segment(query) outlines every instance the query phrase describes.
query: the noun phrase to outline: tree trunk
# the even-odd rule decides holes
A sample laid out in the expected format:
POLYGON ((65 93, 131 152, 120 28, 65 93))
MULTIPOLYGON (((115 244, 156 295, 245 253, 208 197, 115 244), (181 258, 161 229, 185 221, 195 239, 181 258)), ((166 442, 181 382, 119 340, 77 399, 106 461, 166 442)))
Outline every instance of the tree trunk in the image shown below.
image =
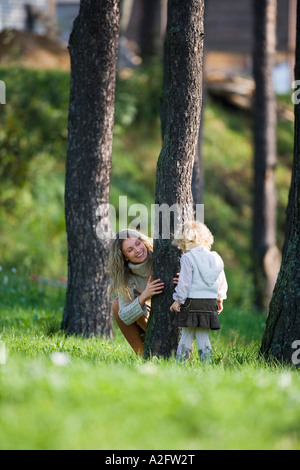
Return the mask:
MULTIPOLYGON (((197 149, 199 127, 201 115, 202 91, 202 73, 204 0, 169 0, 167 29, 165 41, 163 106, 161 111, 163 143, 161 152, 158 159, 156 178, 156 193, 155 200, 157 207, 165 204, 169 209, 175 204, 182 209, 186 205, 192 209, 193 203, 191 185, 194 160, 197 149)), ((178 328, 173 326, 173 315, 170 311, 170 307, 173 302, 172 295, 174 291, 173 278, 179 270, 180 254, 177 248, 172 246, 172 233, 174 233, 174 221, 172 217, 167 220, 163 220, 158 233, 154 232, 154 279, 161 278, 165 283, 164 293, 152 298, 152 309, 146 335, 144 349, 146 357, 153 355, 166 357, 170 356, 177 346, 179 333, 178 328), (163 227, 170 221, 170 235, 163 233, 163 227)), ((156 227, 160 217, 156 217, 156 227)))
POLYGON ((195 211, 196 209, 196 205, 201 204, 203 200, 204 180, 203 176, 202 153, 202 127, 200 123, 198 143, 197 147, 197 151, 194 162, 192 177, 192 185, 193 205, 195 211))
POLYGON ((254 9, 255 26, 254 35, 254 51, 253 55, 254 77, 256 85, 254 108, 254 144, 255 148, 254 165, 254 200, 253 233, 254 266, 255 288, 255 303, 258 308, 267 311, 279 270, 281 257, 276 244, 276 209, 277 203, 275 183, 276 149, 276 102, 272 79, 272 75, 276 46, 276 22, 277 0, 254 0, 254 9))
POLYGON ((120 11, 120 0, 81 0, 79 15, 75 20, 69 43, 71 62, 71 81, 69 115, 69 132, 66 171, 65 196, 65 211, 68 247, 68 284, 62 326, 69 334, 95 335, 112 337, 112 315, 108 295, 109 278, 107 272, 107 263, 109 238, 99 239, 95 230, 99 222, 97 216, 109 201, 109 193, 114 112, 115 83, 120 11))
POLYGON ((162 41, 161 37, 162 7, 162 0, 142 0, 142 14, 140 26, 140 41, 141 56, 143 60, 148 59, 152 57, 157 57, 161 56, 161 45, 162 41))
MULTIPOLYGON (((201 116, 200 121, 197 150, 194 162, 193 172, 192 179, 192 190, 194 210, 196 211, 197 204, 203 204, 205 183, 204 170, 203 160, 202 156, 203 152, 203 142, 204 120, 204 110, 207 94, 206 86, 204 77, 205 63, 205 45, 203 45, 202 70, 203 68, 202 97, 201 116)), ((206 10, 204 13, 204 29, 205 27, 205 16, 206 10)))
POLYGON ((204 193, 204 169, 202 156, 203 140, 203 125, 204 115, 203 111, 205 100, 205 85, 203 80, 202 87, 202 106, 200 123, 199 130, 197 149, 195 157, 192 178, 192 187, 193 203, 194 209, 196 212, 196 206, 203 203, 204 193))
MULTIPOLYGON (((264 333, 260 352, 267 358, 275 358, 283 363, 298 365, 300 362, 299 358, 300 336, 300 218, 300 197, 299 193, 300 183, 300 105, 295 105, 295 122, 294 155, 292 178, 289 201, 289 209, 287 218, 286 245, 284 252, 280 271, 270 304, 270 308, 264 333)), ((296 80, 300 80, 300 2, 298 0, 297 7, 297 24, 296 57, 295 76, 296 80)))

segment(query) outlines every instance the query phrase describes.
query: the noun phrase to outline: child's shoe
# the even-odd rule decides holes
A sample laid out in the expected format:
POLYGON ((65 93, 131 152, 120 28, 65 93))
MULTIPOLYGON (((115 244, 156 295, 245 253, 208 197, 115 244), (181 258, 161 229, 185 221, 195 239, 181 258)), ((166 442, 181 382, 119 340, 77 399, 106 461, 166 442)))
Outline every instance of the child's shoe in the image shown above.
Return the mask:
POLYGON ((183 345, 182 347, 181 347, 177 349, 176 358, 176 362, 184 362, 188 360, 189 359, 192 352, 192 350, 184 347, 183 345))
POLYGON ((199 356, 201 360, 201 362, 209 362, 209 364, 212 360, 212 350, 208 348, 206 348, 202 350, 199 350, 199 356))

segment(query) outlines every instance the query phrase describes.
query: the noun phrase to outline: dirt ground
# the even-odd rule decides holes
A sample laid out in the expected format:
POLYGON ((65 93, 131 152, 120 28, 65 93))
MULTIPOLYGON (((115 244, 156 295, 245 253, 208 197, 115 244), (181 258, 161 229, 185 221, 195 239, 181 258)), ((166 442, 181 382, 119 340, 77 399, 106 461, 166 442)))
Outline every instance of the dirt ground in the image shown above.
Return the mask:
POLYGON ((37 35, 32 33, 14 30, 5 30, 0 33, 0 65, 21 65, 25 67, 39 69, 51 69, 70 70, 70 60, 67 46, 56 42, 44 36, 37 35))

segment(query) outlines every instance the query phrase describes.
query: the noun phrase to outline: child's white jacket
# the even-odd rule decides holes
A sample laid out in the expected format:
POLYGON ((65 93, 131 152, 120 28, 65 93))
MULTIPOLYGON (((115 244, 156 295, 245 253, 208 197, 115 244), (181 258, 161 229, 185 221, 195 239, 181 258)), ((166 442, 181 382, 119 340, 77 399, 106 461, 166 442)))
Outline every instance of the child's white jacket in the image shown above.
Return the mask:
POLYGON ((180 273, 177 286, 173 295, 173 299, 179 301, 180 304, 183 304, 187 298, 210 299, 215 299, 222 300, 227 298, 227 293, 228 287, 224 270, 224 264, 221 257, 216 252, 212 252, 204 247, 196 247, 182 256, 180 263, 180 273))

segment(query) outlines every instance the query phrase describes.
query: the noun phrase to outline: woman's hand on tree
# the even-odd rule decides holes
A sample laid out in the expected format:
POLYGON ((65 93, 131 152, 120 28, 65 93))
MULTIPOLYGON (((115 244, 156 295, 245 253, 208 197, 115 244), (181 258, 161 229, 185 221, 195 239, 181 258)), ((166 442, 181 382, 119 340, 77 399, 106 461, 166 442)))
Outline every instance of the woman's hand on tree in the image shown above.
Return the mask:
POLYGON ((163 292, 164 284, 160 279, 158 279, 154 281, 152 281, 152 276, 150 276, 146 287, 139 297, 139 302, 141 306, 145 306, 144 305, 146 301, 147 300, 152 298, 152 296, 159 294, 163 292))

